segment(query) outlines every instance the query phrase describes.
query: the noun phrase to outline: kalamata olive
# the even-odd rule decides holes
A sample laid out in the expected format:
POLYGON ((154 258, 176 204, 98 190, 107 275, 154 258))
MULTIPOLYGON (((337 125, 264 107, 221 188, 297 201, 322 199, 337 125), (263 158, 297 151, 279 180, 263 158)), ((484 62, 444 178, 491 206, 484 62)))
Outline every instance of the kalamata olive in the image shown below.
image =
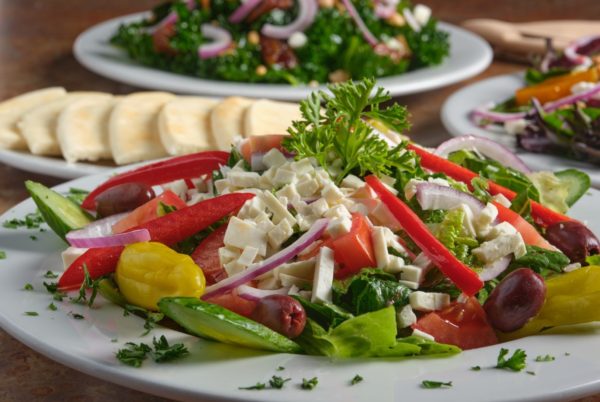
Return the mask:
POLYGON ((524 326, 527 321, 538 314, 545 301, 546 290, 546 286, 542 277, 529 268, 519 268, 508 275, 496 286, 486 301, 484 307, 491 325, 498 330, 505 332, 509 332, 514 331, 524 326))
POLYGON ((289 338, 294 338, 301 334, 306 323, 306 314, 301 304, 296 300, 289 296, 283 295, 271 295, 261 299, 258 303, 252 314, 252 319, 289 338))
POLYGON ((566 221, 553 224, 547 227, 546 232, 546 238, 550 243, 558 248, 573 262, 584 263, 587 256, 600 253, 600 241, 586 226, 579 222, 575 221, 566 221))
POLYGON ((124 212, 130 211, 142 205, 155 197, 154 192, 151 187, 141 183, 125 183, 110 188, 100 194, 95 198, 96 210, 99 216, 104 217, 124 212))

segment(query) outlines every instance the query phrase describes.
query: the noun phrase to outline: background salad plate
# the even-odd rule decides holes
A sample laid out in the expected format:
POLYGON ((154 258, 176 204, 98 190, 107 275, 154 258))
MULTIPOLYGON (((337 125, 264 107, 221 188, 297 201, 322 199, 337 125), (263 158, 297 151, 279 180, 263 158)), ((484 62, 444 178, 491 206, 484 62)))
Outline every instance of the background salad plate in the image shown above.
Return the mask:
MULTIPOLYGON (((287 100, 303 100, 316 88, 304 85, 294 86, 283 84, 262 84, 231 82, 197 78, 146 67, 131 60, 124 51, 110 44, 109 40, 121 24, 143 19, 147 13, 138 13, 113 19, 101 23, 88 29, 79 36, 74 45, 74 54, 78 61, 91 71, 114 80, 145 88, 189 94, 203 94, 221 96, 237 96, 256 97, 287 100)), ((398 75, 378 79, 377 86, 385 87, 394 96, 404 95, 421 92, 449 85, 471 77, 483 71, 492 61, 492 51, 489 45, 481 38, 465 30, 446 23, 439 23, 439 28, 450 34, 450 56, 439 66, 425 68, 398 75)))
MULTIPOLYGON (((272 354, 205 341, 168 328, 158 328, 142 338, 143 320, 131 315, 125 318, 120 308, 99 300, 93 309, 67 301, 55 303, 58 311, 47 309, 52 296, 42 287, 46 270, 58 270, 61 266, 59 252, 65 245, 50 231, 41 232, 37 229, 0 229, 0 249, 6 252, 6 258, 0 261, 0 326, 17 339, 50 358, 88 374, 149 393, 180 400, 259 401, 338 401, 342 402, 401 401, 425 399, 429 401, 538 401, 565 400, 600 392, 600 325, 593 324, 470 351, 449 358, 433 359, 356 359, 335 361, 326 358, 286 354, 272 354), (153 337, 164 334, 170 341, 183 342, 189 349, 192 355, 172 363, 157 364, 147 361, 138 369, 122 365, 115 357, 115 352, 129 341, 150 343, 153 337), (523 349, 528 353, 527 369, 536 375, 493 369, 501 347, 523 349), (274 375, 293 379, 281 390, 246 391, 237 388, 267 381, 274 375), (419 386, 423 380, 452 381, 453 387, 441 389, 424 389, 419 386), (318 386, 310 391, 302 390, 299 385, 303 378, 318 377, 318 386), (550 362, 534 362, 535 356, 547 354, 555 356, 557 360, 550 362), (355 385, 349 383, 357 373, 365 380, 355 385), (26 283, 33 284, 34 291, 22 290, 26 283), (82 314, 85 319, 74 319, 74 314, 82 314), (481 371, 469 370, 473 366, 481 366, 481 371), (25 313, 34 311, 40 315, 30 316, 25 313), (286 369, 277 372, 279 365, 286 369)), ((600 192, 594 190, 584 196, 572 211, 575 218, 586 220, 591 230, 600 233, 600 218, 597 213, 600 192)), ((110 176, 106 172, 99 175, 83 178, 58 186, 57 191, 67 191, 71 187, 92 189, 110 176)), ((0 220, 22 218, 36 209, 32 200, 28 199, 5 213, 0 220)))
POLYGON ((501 102, 514 95, 514 91, 524 86, 523 74, 519 73, 498 76, 486 79, 467 86, 452 94, 442 106, 441 115, 442 122, 451 135, 456 136, 471 134, 486 137, 507 146, 518 154, 532 170, 561 170, 569 168, 575 168, 583 171, 590 175, 593 187, 600 188, 600 167, 587 163, 549 154, 538 154, 525 151, 516 147, 516 138, 508 134, 500 127, 478 127, 470 118, 471 111, 477 107, 492 102, 501 102))

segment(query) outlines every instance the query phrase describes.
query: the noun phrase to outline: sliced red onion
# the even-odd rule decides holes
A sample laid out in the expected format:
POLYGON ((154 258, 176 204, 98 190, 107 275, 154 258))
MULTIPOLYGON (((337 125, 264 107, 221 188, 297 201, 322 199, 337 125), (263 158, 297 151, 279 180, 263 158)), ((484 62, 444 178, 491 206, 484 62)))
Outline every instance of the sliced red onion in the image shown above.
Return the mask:
POLYGON ((352 19, 353 19, 365 39, 370 45, 375 46, 380 42, 370 31, 362 19, 352 3, 352 0, 342 0, 343 3, 352 19))
POLYGON ((485 156, 495 160, 506 166, 513 168, 526 174, 531 172, 527 165, 516 155, 504 146, 492 140, 482 137, 471 135, 466 135, 453 138, 444 142, 438 146, 434 153, 445 158, 451 153, 463 149, 473 149, 485 156))
POLYGON ((257 152, 252 154, 251 155, 251 170, 255 172, 262 171, 266 170, 267 168, 263 161, 263 158, 265 154, 261 152, 257 152))
POLYGON ((65 237, 71 246, 82 248, 92 248, 116 246, 120 246, 138 242, 150 241, 150 233, 146 228, 118 234, 113 234, 111 227, 129 213, 121 213, 102 219, 93 222, 81 229, 69 232, 65 237))
POLYGON ((589 56, 579 53, 579 50, 594 41, 599 39, 599 36, 590 36, 586 37, 580 38, 579 39, 569 44, 564 50, 563 55, 569 60, 573 63, 580 66, 589 67, 593 64, 592 60, 589 56))
POLYGON ((479 274, 480 279, 484 281, 488 281, 495 278, 507 269, 511 261, 511 255, 508 255, 484 266, 482 270, 479 274))
POLYGON ((485 206, 481 201, 472 195, 449 187, 427 182, 416 184, 416 196, 419 204, 423 210, 431 210, 440 209, 447 210, 459 207, 463 204, 467 205, 474 214, 479 214, 485 206))
POLYGON ((213 42, 201 45, 198 50, 198 54, 201 59, 206 59, 216 57, 229 48, 232 42, 231 34, 226 30, 220 27, 217 27, 210 24, 202 24, 201 28, 201 32, 204 37, 213 39, 213 42))
POLYGON ((305 233, 291 245, 268 258, 258 263, 251 265, 245 270, 223 280, 206 288, 206 292, 201 298, 206 299, 225 293, 258 277, 268 272, 289 261, 311 245, 315 241, 321 237, 328 225, 329 219, 319 219, 313 225, 310 230, 305 233))
POLYGON ((245 0, 247 1, 242 1, 241 5, 232 13, 228 19, 232 23, 239 23, 245 19, 248 14, 262 2, 262 0, 245 0))
POLYGON ((375 14, 377 17, 386 19, 390 17, 395 13, 396 9, 396 7, 388 4, 382 3, 377 3, 374 10, 375 14))
POLYGON ((272 295, 287 295, 289 291, 289 287, 284 287, 274 290, 260 289, 244 284, 245 285, 240 285, 237 289, 239 296, 252 301, 257 301, 265 297, 272 295))
MULTIPOLYGON (((475 122, 476 124, 481 125, 482 120, 492 122, 501 123, 509 121, 521 119, 527 117, 527 113, 523 112, 513 113, 506 113, 496 112, 489 110, 495 105, 491 104, 476 108, 471 112, 471 117, 475 122)), ((596 85, 582 92, 564 97, 555 101, 544 104, 542 109, 546 112, 551 112, 563 106, 569 105, 581 101, 587 100, 600 93, 600 84, 596 84, 596 85)))
POLYGON ((280 26, 270 24, 266 24, 261 28, 261 33, 269 37, 279 39, 287 39, 296 32, 302 32, 313 23, 318 10, 318 6, 316 0, 298 0, 299 10, 297 18, 288 25, 280 26))
POLYGON ((402 11, 405 19, 408 25, 416 32, 420 32, 421 28, 421 26, 414 16, 412 12, 409 8, 404 8, 402 11))

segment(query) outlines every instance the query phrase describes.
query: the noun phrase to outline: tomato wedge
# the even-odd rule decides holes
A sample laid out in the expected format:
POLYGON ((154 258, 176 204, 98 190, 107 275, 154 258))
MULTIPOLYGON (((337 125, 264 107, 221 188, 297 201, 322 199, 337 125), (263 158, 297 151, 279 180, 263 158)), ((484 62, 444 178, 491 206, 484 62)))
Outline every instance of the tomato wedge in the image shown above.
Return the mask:
POLYGON ((192 258, 202 270, 206 279, 207 285, 211 285, 226 278, 227 274, 221 264, 218 252, 219 248, 224 247, 224 237, 228 226, 225 224, 218 228, 199 243, 197 247, 191 255, 192 258))
POLYGON ((257 135, 246 138, 242 143, 240 147, 240 152, 246 161, 251 162, 251 155, 255 153, 265 153, 274 148, 284 152, 282 142, 286 135, 276 134, 272 134, 270 135, 257 135))
POLYGON ((497 336, 488 321, 485 312, 479 303, 476 298, 471 297, 464 303, 455 302, 450 306, 443 310, 429 313, 420 318, 412 327, 427 333, 433 336, 437 342, 455 345, 465 350, 497 344, 498 342, 497 336))
POLYGON ((173 192, 170 190, 165 191, 165 192, 135 209, 119 221, 113 225, 113 233, 122 233, 134 227, 150 221, 159 217, 159 209, 160 203, 169 206, 174 207, 178 210, 187 207, 187 204, 173 192))
POLYGON ((325 245, 331 248, 334 252, 334 257, 339 266, 335 273, 335 279, 342 279, 357 273, 363 268, 377 267, 371 237, 372 231, 367 221, 363 215, 357 213, 352 215, 352 226, 350 232, 337 238, 325 242, 325 245))

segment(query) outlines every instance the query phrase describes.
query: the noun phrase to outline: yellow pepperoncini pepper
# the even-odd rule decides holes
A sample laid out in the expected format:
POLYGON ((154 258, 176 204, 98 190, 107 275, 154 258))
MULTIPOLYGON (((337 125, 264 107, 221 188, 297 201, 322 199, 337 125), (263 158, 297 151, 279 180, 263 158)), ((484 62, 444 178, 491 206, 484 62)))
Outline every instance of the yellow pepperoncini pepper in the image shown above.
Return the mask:
POLYGON ((545 328, 558 326, 578 324, 596 321, 600 321, 600 266, 587 266, 574 271, 553 277, 546 281, 547 292, 545 302, 539 314, 527 323, 523 328, 501 337, 507 340, 536 334, 545 328))
POLYGON ((199 297, 204 293, 205 285, 205 278, 203 272, 194 262, 190 256, 178 253, 162 243, 152 242, 143 242, 127 245, 121 255, 117 266, 115 279, 122 294, 129 303, 154 311, 158 310, 157 303, 162 297, 175 296, 199 297))

